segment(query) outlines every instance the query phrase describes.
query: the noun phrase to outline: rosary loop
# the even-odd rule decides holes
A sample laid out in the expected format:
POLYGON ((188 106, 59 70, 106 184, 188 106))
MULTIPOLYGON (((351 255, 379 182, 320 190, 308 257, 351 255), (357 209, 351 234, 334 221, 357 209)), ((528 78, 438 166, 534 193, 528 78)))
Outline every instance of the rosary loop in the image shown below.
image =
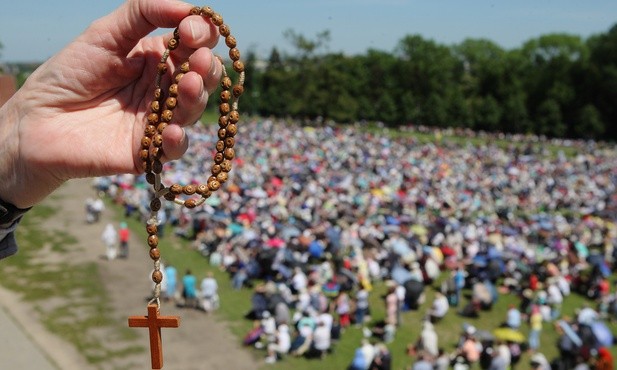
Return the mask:
POLYGON ((149 256, 154 262, 154 269, 151 277, 155 285, 154 296, 148 305, 148 316, 129 317, 129 327, 148 327, 150 331, 152 369, 161 369, 163 365, 160 332, 160 327, 179 327, 179 317, 159 317, 161 285, 163 278, 160 261, 157 214, 163 204, 161 198, 189 208, 194 208, 200 205, 226 182, 235 156, 234 145, 239 123, 238 100, 244 91, 244 65, 240 60, 240 52, 236 47, 236 39, 231 34, 229 26, 224 23, 221 15, 215 12, 209 6, 192 8, 188 15, 200 15, 215 25, 228 48, 233 69, 238 75, 236 84, 228 75, 222 58, 218 57, 223 67, 219 108, 218 131, 218 138, 210 176, 205 184, 194 185, 190 184, 183 186, 177 183, 167 187, 161 183, 163 149, 162 145, 163 139, 162 134, 173 118, 174 109, 179 106, 178 95, 178 83, 185 73, 190 71, 189 61, 184 62, 177 68, 170 85, 166 90, 162 88, 161 83, 168 70, 167 62, 170 55, 180 44, 179 29, 175 29, 160 60, 155 81, 155 88, 139 153, 147 182, 153 186, 154 196, 150 203, 150 215, 146 225, 148 236, 147 242, 150 248, 149 256))

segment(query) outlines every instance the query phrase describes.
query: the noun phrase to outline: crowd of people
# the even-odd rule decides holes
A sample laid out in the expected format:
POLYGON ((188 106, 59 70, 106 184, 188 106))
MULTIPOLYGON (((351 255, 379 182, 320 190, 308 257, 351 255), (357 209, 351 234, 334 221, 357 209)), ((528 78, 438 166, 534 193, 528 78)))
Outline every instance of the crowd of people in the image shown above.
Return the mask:
MULTIPOLYGON (((531 351, 534 368, 547 370, 551 366, 543 354, 539 335, 549 323, 560 329, 559 358, 551 365, 579 369, 604 369, 601 364, 612 361, 606 350, 613 343, 595 329, 617 313, 611 275, 616 260, 617 152, 596 143, 577 143, 577 156, 549 152, 548 146, 536 141, 535 145, 498 147, 488 136, 482 145, 460 145, 436 138, 434 143, 421 143, 411 135, 386 136, 353 127, 310 127, 265 119, 243 123, 238 135, 237 156, 228 182, 195 211, 165 206, 159 213, 159 222, 177 235, 194 240, 195 247, 215 265, 228 271, 234 289, 254 289, 247 315, 256 324, 244 342, 266 349, 268 363, 289 356, 324 357, 331 351, 335 342, 352 324, 365 328, 365 339, 350 362, 353 369, 389 369, 392 361, 388 346, 396 337, 402 311, 419 308, 427 297, 426 289, 446 274, 424 320, 418 342, 410 345, 412 369, 445 368, 464 369, 477 362, 490 369, 512 368, 524 349, 531 351), (473 318, 485 314, 505 292, 519 297, 516 305, 510 308, 502 330, 518 333, 521 325, 530 325, 529 337, 522 340, 465 327, 454 352, 445 352, 434 333, 444 315, 457 314, 473 318), (386 281, 385 318, 370 317, 369 296, 376 281, 386 281), (571 293, 586 295, 593 304, 580 310, 576 318, 563 317, 560 304, 571 293)), ((182 159, 165 165, 162 183, 204 183, 210 174, 210 161, 217 138, 216 127, 202 126, 193 129, 190 149, 182 159)), ((126 175, 97 179, 96 186, 124 205, 127 217, 147 217, 151 194, 143 177, 126 175)))

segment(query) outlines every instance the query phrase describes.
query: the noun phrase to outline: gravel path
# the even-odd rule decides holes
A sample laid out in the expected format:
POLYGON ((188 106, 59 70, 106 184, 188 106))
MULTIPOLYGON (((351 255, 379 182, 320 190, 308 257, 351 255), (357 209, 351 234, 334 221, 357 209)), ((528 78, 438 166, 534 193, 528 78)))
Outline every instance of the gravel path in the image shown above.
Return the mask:
MULTIPOLYGON (((72 262, 95 262, 98 266, 113 308, 111 315, 117 322, 127 323, 127 316, 146 315, 146 296, 150 288, 149 275, 152 267, 144 242, 135 238, 130 241, 130 257, 125 260, 108 261, 102 257, 104 248, 99 238, 107 222, 119 223, 111 218, 111 212, 105 212, 98 224, 86 224, 84 214, 85 198, 92 196, 91 179, 69 181, 44 202, 59 209, 58 216, 46 221, 45 227, 67 231, 78 240, 77 247, 67 253, 72 262)), ((171 305, 162 305, 161 315, 181 315, 181 325, 179 329, 162 329, 165 369, 176 370, 254 369, 258 367, 255 360, 250 353, 242 348, 223 322, 215 315, 207 315, 199 311, 179 309, 171 305)), ((104 364, 88 365, 72 346, 44 330, 41 324, 33 321, 26 313, 34 309, 20 300, 12 293, 0 289, 0 298, 5 309, 32 342, 33 351, 39 348, 63 370, 116 369, 150 369, 149 351, 113 359, 104 364)), ((148 330, 139 328, 139 338, 132 345, 148 347, 148 330)), ((99 334, 101 341, 105 341, 111 333, 101 330, 99 334)), ((27 370, 40 367, 19 367, 27 370)))

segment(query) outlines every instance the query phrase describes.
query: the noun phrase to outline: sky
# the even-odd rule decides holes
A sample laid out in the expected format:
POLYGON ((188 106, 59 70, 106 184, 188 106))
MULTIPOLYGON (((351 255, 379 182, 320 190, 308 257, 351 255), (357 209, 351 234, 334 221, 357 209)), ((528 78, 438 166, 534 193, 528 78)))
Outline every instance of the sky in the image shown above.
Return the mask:
MULTIPOLYGON (((491 40, 506 49, 519 48, 525 41, 550 33, 568 33, 586 38, 595 34, 606 32, 617 23, 617 0, 359 0, 208 0, 207 4, 221 14, 237 39, 240 50, 252 49, 258 56, 266 58, 274 46, 283 52, 293 52, 293 47, 283 34, 287 29, 313 40, 318 33, 327 30, 331 33, 327 52, 342 52, 349 55, 363 54, 370 49, 392 52, 404 36, 416 34, 441 44, 450 45, 457 44, 468 38, 483 38, 491 40)), ((4 46, 0 53, 0 62, 29 62, 45 60, 56 53, 77 36, 94 20, 109 13, 123 2, 122 0, 6 0, 0 10, 0 41, 4 46)))

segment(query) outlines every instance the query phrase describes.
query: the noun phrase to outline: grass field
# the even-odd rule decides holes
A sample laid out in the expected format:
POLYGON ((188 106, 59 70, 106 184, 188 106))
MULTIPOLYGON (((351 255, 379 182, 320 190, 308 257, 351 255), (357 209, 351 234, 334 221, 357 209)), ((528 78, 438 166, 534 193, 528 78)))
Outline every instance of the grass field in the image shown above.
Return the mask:
MULTIPOLYGON (((159 247, 165 260, 177 267, 180 273, 189 267, 200 281, 209 270, 214 273, 220 287, 221 309, 214 314, 227 322, 239 341, 252 328, 252 323, 244 318, 250 306, 251 291, 247 289, 237 291, 231 289, 231 283, 227 274, 216 267, 209 266, 208 260, 192 249, 188 241, 172 236, 171 229, 166 232, 166 237, 161 240, 159 247)), ((491 331, 505 321, 507 309, 510 303, 518 304, 517 297, 510 295, 502 295, 491 311, 482 313, 478 319, 462 318, 452 308, 444 319, 435 326, 439 337, 439 345, 449 352, 454 350, 464 323, 474 325, 477 329, 491 331)), ((301 370, 316 369, 346 369, 362 339, 362 332, 360 328, 350 327, 343 334, 341 340, 334 345, 334 353, 321 360, 311 360, 288 356, 284 360, 273 365, 262 365, 268 368, 301 370)), ((393 369, 404 369, 413 363, 413 359, 405 354, 406 346, 418 338, 421 328, 421 321, 434 296, 434 289, 428 286, 426 303, 418 310, 406 312, 402 315, 403 324, 397 332, 395 341, 388 345, 393 357, 393 369)), ((545 323, 541 338, 541 350, 549 360, 558 355, 555 343, 559 337, 551 323, 545 323)), ((380 297, 386 292, 384 284, 377 282, 371 295, 372 320, 376 322, 385 317, 385 307, 380 297)), ((562 310, 564 315, 572 317, 576 309, 586 303, 592 303, 585 298, 574 294, 566 298, 562 310)), ((143 239, 147 238, 144 228, 137 220, 130 220, 130 225, 143 239)), ((517 368, 525 369, 530 355, 526 353, 517 368)), ((255 352, 257 357, 265 357, 265 352, 253 349, 247 349, 255 352)), ((610 329, 617 334, 617 324, 611 322, 610 329)), ((616 347, 610 348, 614 356, 617 356, 616 347)), ((522 331, 527 336, 528 330, 525 324, 522 331)))

